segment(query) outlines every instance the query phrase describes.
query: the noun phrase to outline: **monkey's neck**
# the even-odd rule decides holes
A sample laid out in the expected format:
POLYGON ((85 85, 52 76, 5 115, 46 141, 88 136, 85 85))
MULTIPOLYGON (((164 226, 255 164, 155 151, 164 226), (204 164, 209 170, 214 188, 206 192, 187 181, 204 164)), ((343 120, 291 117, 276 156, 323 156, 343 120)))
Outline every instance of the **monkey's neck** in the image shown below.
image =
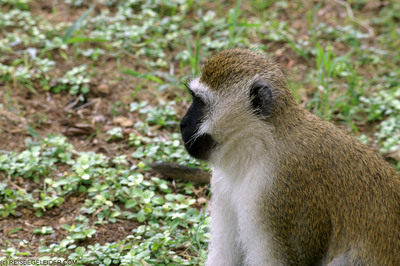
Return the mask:
POLYGON ((219 172, 223 172, 225 176, 230 177, 232 181, 241 180, 251 175, 264 175, 261 173, 266 172, 270 173, 273 172, 276 152, 275 148, 272 144, 270 131, 268 134, 262 134, 270 137, 262 136, 247 138, 240 138, 219 148, 218 152, 211 158, 211 164, 214 170, 218 169, 219 172), (253 173, 249 173, 249 169, 256 169, 253 173))

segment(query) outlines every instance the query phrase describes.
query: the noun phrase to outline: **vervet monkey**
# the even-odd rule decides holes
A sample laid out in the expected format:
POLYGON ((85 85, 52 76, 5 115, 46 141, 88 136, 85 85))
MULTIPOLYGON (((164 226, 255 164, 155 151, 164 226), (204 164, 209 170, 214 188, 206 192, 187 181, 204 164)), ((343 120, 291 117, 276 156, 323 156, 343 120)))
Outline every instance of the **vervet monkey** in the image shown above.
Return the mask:
POLYGON ((207 265, 386 265, 400 265, 400 179, 394 169, 374 152, 356 139, 344 133, 329 122, 324 121, 302 108, 295 100, 286 83, 284 75, 278 65, 268 57, 250 50, 238 49, 229 49, 212 56, 204 65, 200 77, 192 79, 187 86, 193 97, 193 101, 180 125, 184 145, 191 156, 209 162, 212 167, 211 190, 212 194, 211 227, 211 237, 207 265))

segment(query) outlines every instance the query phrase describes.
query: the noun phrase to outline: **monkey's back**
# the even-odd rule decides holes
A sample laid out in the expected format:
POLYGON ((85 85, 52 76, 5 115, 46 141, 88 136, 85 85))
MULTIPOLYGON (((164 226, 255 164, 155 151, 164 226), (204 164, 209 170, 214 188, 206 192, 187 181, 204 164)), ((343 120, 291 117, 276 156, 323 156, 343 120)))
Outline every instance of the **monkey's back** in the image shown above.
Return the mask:
MULTIPOLYGON (((266 197, 265 211, 271 220, 271 225, 287 253, 293 254, 292 258, 303 258, 299 261, 308 261, 313 264, 322 260, 329 261, 342 253, 346 262, 365 265, 400 265, 400 179, 393 168, 373 151, 354 138, 344 133, 330 123, 322 120, 304 110, 298 120, 291 124, 279 124, 282 128, 276 131, 285 133, 277 137, 278 176, 285 178, 274 183, 271 194, 266 197), (298 231, 305 233, 295 235, 291 233, 298 231)), ((289 263, 296 264, 296 259, 287 258, 289 263)))

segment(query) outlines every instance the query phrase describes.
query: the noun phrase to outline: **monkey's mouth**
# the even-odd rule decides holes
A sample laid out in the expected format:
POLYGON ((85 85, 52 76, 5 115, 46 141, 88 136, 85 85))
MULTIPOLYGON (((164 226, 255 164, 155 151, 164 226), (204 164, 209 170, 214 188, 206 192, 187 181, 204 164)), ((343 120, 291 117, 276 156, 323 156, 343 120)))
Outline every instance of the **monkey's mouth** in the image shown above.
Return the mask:
POLYGON ((211 136, 211 135, 207 134, 203 134, 194 138, 191 138, 187 140, 185 140, 184 134, 182 134, 182 138, 184 142, 184 145, 188 153, 193 157, 200 160, 205 160, 206 162, 209 158, 212 151, 215 147, 217 144, 211 136))

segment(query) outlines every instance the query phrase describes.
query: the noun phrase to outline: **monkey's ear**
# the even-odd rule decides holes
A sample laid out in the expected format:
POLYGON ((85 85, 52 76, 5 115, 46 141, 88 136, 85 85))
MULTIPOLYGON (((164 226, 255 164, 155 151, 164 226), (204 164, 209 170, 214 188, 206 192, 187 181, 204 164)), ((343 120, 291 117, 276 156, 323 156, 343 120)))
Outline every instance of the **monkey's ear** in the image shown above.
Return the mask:
POLYGON ((260 81, 256 81, 256 82, 252 84, 250 91, 251 103, 254 110, 257 114, 266 117, 270 116, 273 110, 273 106, 274 104, 273 99, 272 90, 270 86, 264 82, 260 81))

